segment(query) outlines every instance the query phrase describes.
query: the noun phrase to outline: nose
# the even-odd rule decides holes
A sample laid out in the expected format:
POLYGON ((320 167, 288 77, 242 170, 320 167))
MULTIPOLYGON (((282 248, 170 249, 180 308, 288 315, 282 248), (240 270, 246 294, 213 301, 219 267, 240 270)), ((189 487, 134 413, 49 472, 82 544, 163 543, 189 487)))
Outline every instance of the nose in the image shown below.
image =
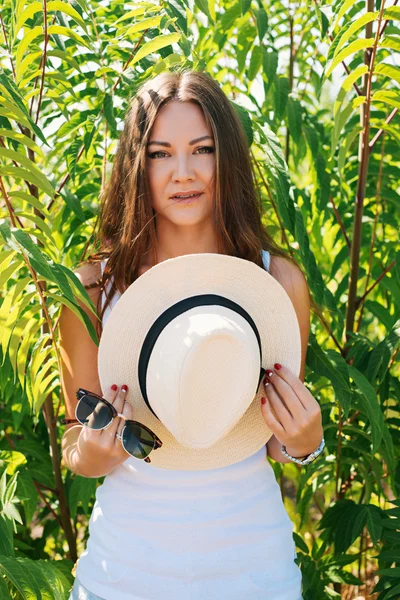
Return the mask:
POLYGON ((190 158, 184 155, 178 156, 173 173, 173 177, 174 181, 189 181, 195 179, 194 173, 190 163, 191 163, 190 158))

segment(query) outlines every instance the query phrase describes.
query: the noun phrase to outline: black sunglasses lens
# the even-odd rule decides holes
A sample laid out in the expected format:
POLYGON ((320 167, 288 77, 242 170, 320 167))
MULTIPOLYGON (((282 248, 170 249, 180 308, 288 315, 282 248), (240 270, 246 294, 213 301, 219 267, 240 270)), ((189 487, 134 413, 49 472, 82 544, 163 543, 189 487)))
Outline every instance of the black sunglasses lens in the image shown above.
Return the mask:
POLYGON ((139 459, 143 459, 147 457, 154 448, 154 438, 148 431, 137 424, 131 422, 127 422, 123 431, 122 440, 125 450, 132 456, 139 459))
POLYGON ((80 422, 90 428, 97 430, 105 428, 112 420, 112 410, 103 402, 100 399, 90 395, 83 395, 81 398, 77 406, 76 415, 80 422))

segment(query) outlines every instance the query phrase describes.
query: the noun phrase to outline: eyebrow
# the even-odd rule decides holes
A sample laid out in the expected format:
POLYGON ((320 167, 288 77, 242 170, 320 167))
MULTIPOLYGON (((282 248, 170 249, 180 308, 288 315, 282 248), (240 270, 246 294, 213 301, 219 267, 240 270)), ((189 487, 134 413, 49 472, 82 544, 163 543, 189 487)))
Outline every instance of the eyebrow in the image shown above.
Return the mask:
MULTIPOLYGON (((189 145, 193 145, 203 140, 208 139, 213 139, 211 136, 207 135, 200 137, 193 140, 189 142, 189 145)), ((171 147, 171 144, 167 142, 163 141, 159 141, 153 140, 148 143, 148 146, 152 145, 150 144, 155 144, 160 145, 166 147, 171 147)))

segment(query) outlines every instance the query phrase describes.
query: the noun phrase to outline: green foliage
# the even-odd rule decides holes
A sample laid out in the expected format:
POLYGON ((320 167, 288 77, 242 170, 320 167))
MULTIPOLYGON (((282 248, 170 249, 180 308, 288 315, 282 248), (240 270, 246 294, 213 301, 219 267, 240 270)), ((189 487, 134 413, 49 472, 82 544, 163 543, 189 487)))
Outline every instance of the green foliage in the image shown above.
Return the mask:
POLYGON ((129 7, 121 1, 50 1, 42 2, 3 0, 0 66, 0 287, 1 426, 0 443, 0 598, 67 598, 72 582, 71 568, 86 539, 97 481, 73 476, 59 463, 62 431, 57 422, 62 411, 57 321, 62 304, 68 306, 84 324, 96 345, 98 341, 94 327, 77 300, 96 310, 74 271, 96 227, 98 204, 128 104, 137 86, 160 72, 185 68, 211 72, 229 97, 243 124, 265 208, 265 218, 276 240, 294 254, 303 267, 313 299, 323 310, 313 315, 307 358, 306 385, 321 404, 327 451, 306 469, 273 463, 275 474, 290 484, 294 494, 285 496, 285 504, 294 522, 297 560, 303 572, 303 600, 339 598, 346 586, 366 585, 369 571, 380 576, 374 590, 370 584, 366 596, 387 600, 400 596, 399 370, 396 360, 400 339, 399 160, 400 7, 380 1, 368 12, 363 2, 346 1, 296 3, 254 0, 139 2, 129 7))

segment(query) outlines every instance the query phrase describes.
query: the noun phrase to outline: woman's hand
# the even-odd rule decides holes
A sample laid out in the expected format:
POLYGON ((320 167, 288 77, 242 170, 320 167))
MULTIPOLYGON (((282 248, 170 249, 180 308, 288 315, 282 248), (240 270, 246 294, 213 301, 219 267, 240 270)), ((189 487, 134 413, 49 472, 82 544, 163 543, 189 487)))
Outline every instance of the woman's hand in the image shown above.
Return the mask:
MULTIPOLYGON (((63 454, 65 462, 73 472, 86 477, 99 477, 107 474, 130 456, 124 449, 120 439, 115 435, 121 432, 125 424, 124 418, 116 417, 107 429, 97 431, 81 425, 73 427, 64 434, 63 441, 63 454), (74 433, 73 429, 80 429, 78 438, 74 433)), ((126 393, 123 386, 118 390, 111 387, 103 394, 104 399, 113 404, 119 414, 123 414, 126 419, 133 419, 133 410, 131 405, 125 401, 126 393)))
POLYGON ((295 457, 304 457, 317 449, 323 437, 322 416, 320 407, 318 403, 299 378, 292 373, 288 368, 275 363, 274 371, 267 369, 264 381, 266 402, 261 404, 261 410, 267 425, 280 443, 286 446, 286 452, 295 457))

